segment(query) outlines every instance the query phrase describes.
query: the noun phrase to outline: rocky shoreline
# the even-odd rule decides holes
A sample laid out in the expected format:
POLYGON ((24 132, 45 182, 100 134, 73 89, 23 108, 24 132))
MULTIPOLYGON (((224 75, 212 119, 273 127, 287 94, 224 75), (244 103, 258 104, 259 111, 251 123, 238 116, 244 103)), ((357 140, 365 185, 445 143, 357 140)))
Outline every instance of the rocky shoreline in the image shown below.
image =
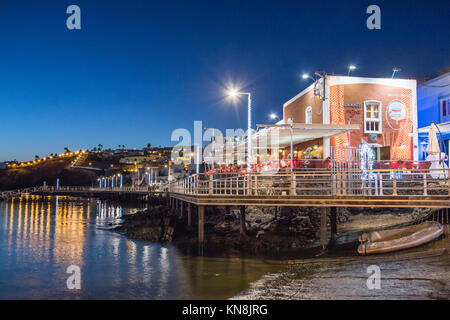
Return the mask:
MULTIPOLYGON (((205 211, 205 246, 249 251, 254 252, 277 252, 317 248, 319 244, 319 208, 263 207, 248 207, 246 213, 246 223, 247 231, 246 236, 241 236, 239 232, 239 209, 231 209, 228 214, 224 207, 207 207, 205 211)), ((157 205, 130 215, 123 216, 121 224, 112 229, 120 232, 133 239, 162 243, 171 243, 182 246, 197 245, 197 233, 196 216, 191 217, 193 222, 191 227, 187 227, 187 216, 181 217, 164 205, 157 205)), ((337 212, 338 232, 338 243, 349 243, 356 240, 358 235, 362 232, 378 228, 385 228, 396 225, 407 224, 427 216, 433 210, 429 209, 377 208, 338 208, 337 212)))
POLYGON ((427 244, 423 246, 399 252, 373 256, 350 256, 341 254, 331 257, 325 257, 288 261, 284 270, 266 274, 260 279, 250 284, 249 288, 232 298, 234 300, 327 300, 334 299, 343 300, 374 299, 381 300, 402 299, 435 299, 448 300, 450 296, 450 241, 448 237, 427 244), (366 283, 368 275, 367 268, 372 265, 380 266, 382 274, 381 290, 371 290, 366 283))

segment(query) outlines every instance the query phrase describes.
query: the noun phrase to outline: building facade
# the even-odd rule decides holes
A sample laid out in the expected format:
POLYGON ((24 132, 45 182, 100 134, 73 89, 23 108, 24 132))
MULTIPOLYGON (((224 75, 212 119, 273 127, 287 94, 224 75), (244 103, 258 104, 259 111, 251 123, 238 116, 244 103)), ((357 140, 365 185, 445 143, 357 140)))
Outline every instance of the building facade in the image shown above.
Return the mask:
POLYGON ((418 156, 416 80, 367 78, 340 76, 328 76, 320 79, 284 104, 283 109, 283 122, 288 123, 343 125, 358 124, 360 129, 331 137, 318 138, 300 143, 295 145, 295 152, 298 159, 310 157, 321 159, 347 157, 350 148, 359 148, 362 143, 366 143, 372 147, 375 152, 377 160, 416 160, 418 156))
POLYGON ((419 143, 419 159, 423 160, 427 158, 428 134, 429 126, 434 122, 440 131, 438 138, 441 144, 441 151, 445 152, 448 157, 450 146, 450 71, 438 77, 421 84, 417 87, 418 109, 419 143))

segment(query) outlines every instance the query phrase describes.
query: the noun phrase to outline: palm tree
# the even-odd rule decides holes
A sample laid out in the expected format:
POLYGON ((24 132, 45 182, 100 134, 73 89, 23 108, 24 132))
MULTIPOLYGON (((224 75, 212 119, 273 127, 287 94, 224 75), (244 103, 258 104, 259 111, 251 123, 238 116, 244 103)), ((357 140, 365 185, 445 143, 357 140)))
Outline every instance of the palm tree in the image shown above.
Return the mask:
POLYGON ((103 147, 103 145, 102 144, 98 144, 98 150, 101 151, 103 147))

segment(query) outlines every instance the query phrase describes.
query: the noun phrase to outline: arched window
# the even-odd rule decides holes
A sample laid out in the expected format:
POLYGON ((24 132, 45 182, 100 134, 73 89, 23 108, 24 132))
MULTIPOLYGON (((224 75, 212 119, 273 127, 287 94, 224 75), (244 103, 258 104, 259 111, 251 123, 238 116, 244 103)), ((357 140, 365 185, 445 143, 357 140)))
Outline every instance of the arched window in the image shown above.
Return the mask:
POLYGON ((310 106, 308 106, 305 111, 305 123, 308 124, 312 124, 312 107, 310 106))

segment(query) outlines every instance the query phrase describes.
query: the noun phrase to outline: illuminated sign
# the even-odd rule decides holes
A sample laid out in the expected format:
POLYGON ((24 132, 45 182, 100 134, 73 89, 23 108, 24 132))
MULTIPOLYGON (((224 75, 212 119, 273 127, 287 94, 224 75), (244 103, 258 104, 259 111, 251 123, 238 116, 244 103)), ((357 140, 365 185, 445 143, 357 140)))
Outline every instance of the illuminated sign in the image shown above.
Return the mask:
POLYGON ((389 104, 388 108, 388 112, 389 118, 395 121, 400 121, 406 119, 407 115, 406 108, 405 104, 398 100, 394 100, 389 104))

